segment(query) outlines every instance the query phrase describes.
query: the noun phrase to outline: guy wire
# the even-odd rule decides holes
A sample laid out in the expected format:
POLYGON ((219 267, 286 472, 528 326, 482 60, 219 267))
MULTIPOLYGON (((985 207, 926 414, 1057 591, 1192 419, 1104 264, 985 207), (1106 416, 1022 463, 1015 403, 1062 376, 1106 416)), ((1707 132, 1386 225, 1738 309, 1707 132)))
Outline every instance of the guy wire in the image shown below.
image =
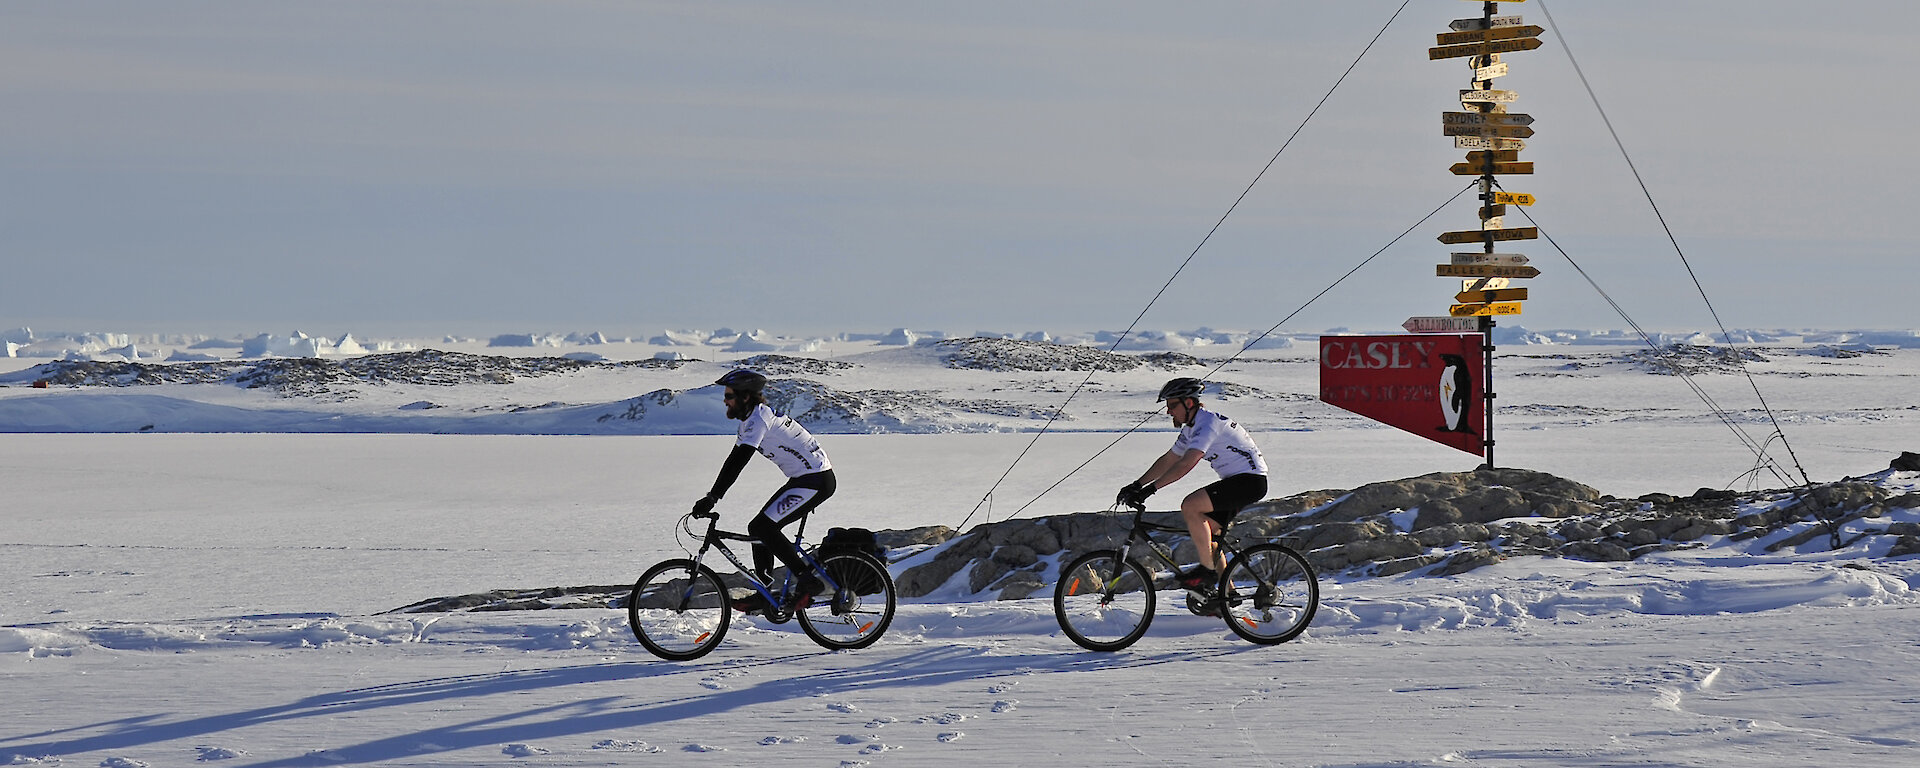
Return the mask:
MULTIPOLYGON (((1645 197, 1719 329, 1726 344, 1732 351, 1734 343, 1730 333, 1714 307, 1695 271, 1666 220, 1580 65, 1546 5, 1545 0, 1541 0, 1539 5, 1560 45, 1645 197)), ((1734 349, 1734 357, 1753 390, 1759 403, 1787 451, 1801 477, 1803 486, 1812 484, 1778 421, 1742 357, 1734 349)), ((1783 476, 1783 481, 1792 482, 1783 476)))
MULTIPOLYGON (((1375 34, 1310 111, 1235 200, 1148 302, 1132 322, 1115 339, 1106 351, 1110 354, 1122 344, 1149 311, 1260 181, 1349 76, 1409 4, 1412 0, 1404 0, 1397 9, 1375 34)), ((1086 378, 1071 391, 1067 397, 1054 411, 1029 442, 995 481, 956 528, 961 531, 983 505, 988 504, 994 492, 1038 441, 1064 413, 1065 409, 1091 380, 1097 371, 1090 369, 1086 378)), ((1121 435, 1130 434, 1138 425, 1121 435)))

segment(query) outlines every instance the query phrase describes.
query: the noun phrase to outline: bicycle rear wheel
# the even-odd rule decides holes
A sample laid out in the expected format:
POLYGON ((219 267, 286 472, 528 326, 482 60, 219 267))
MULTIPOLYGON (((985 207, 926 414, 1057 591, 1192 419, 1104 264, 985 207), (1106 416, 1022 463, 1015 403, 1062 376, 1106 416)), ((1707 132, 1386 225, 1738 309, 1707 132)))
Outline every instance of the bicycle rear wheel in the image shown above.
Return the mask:
POLYGON ((1150 573, 1138 563, 1124 559, 1118 549, 1087 554, 1075 560, 1064 570, 1056 583, 1054 609, 1060 627, 1076 644, 1093 651, 1115 651, 1131 645, 1145 633, 1152 619, 1156 598, 1150 573))
POLYGON ((649 569, 636 583, 627 601, 630 626, 637 639, 651 652, 665 659, 680 661, 695 659, 708 653, 720 643, 729 625, 731 614, 724 585, 712 570, 687 559, 663 561, 649 569))
POLYGON ((1260 644, 1279 644, 1295 638, 1307 628, 1317 609, 1318 599, 1317 579, 1311 566, 1299 553, 1285 546, 1268 543, 1248 548, 1236 556, 1221 580, 1220 591, 1226 603, 1225 619, 1232 631, 1248 641, 1260 644))
POLYGON ((813 603, 797 612, 802 628, 809 637, 824 647, 832 649, 854 649, 867 647, 877 641, 891 623, 896 607, 894 584, 884 564, 869 554, 843 551, 821 559, 821 568, 840 589, 834 593, 815 596, 813 603))

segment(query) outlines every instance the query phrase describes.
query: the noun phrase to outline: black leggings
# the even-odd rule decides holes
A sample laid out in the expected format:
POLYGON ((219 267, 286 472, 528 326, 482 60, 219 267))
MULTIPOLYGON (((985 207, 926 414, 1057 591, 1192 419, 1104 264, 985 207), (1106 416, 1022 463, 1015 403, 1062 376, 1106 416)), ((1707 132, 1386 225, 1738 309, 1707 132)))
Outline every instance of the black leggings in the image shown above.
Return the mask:
POLYGON ((833 470, 827 470, 792 478, 769 498, 761 511, 747 526, 747 532, 758 540, 753 549, 754 568, 764 574, 770 572, 775 556, 797 576, 810 573, 796 546, 780 530, 795 521, 804 520, 811 511, 833 495, 837 485, 833 470))

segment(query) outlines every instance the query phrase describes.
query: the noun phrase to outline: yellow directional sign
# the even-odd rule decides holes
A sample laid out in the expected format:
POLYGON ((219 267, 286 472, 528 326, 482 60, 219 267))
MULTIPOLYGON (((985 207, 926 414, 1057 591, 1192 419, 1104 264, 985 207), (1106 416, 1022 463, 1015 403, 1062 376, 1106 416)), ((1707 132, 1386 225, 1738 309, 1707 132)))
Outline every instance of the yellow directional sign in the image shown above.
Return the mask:
POLYGON ((1485 303, 1527 300, 1528 296, 1528 288, 1508 288, 1504 289, 1466 290, 1455 294, 1455 300, 1462 303, 1485 303))
POLYGON ((1531 127, 1523 126, 1452 124, 1444 124, 1443 129, 1443 135, 1450 136, 1461 136, 1527 138, 1532 137, 1535 132, 1531 127))
POLYGON ((1536 199, 1534 195, 1526 193, 1517 193, 1496 191, 1492 194, 1494 204, 1528 206, 1534 205, 1536 199))
POLYGON ((1525 25, 1523 26, 1505 26, 1488 29, 1450 32, 1436 34, 1436 45, 1444 46, 1456 44, 1538 37, 1546 29, 1537 25, 1525 25))
POLYGON ((1501 277, 1527 279, 1538 276, 1540 270, 1531 266, 1516 266, 1492 264, 1482 264, 1464 265, 1445 264, 1436 266, 1436 276, 1445 277, 1501 277))
POLYGON ((1483 163, 1490 159, 1496 162, 1514 162, 1519 161, 1519 150, 1508 150, 1474 151, 1467 152, 1466 161, 1470 163, 1483 163))
POLYGON ((1448 244, 1475 243, 1487 240, 1500 241, 1534 239, 1538 238, 1538 227, 1525 227, 1508 229, 1452 231, 1442 233, 1438 238, 1440 242, 1448 244))
POLYGON ((1498 125, 1521 126, 1530 125, 1535 121, 1530 115, 1523 113, 1485 112, 1468 112, 1446 111, 1443 115, 1443 125, 1498 125))
POLYGON ((1499 40, 1488 42, 1434 47, 1429 49, 1430 60, 1482 55, 1493 53, 1503 53, 1533 50, 1542 47, 1543 43, 1537 36, 1519 39, 1499 40))
POLYGON ((1455 304, 1450 307, 1450 314, 1456 317, 1522 315, 1521 303, 1513 303, 1497 303, 1455 304))
POLYGON ((1464 162, 1451 165, 1451 170, 1454 175, 1479 175, 1487 173, 1498 174, 1533 174, 1533 162, 1526 162, 1492 163, 1489 170, 1487 163, 1471 163, 1464 162))

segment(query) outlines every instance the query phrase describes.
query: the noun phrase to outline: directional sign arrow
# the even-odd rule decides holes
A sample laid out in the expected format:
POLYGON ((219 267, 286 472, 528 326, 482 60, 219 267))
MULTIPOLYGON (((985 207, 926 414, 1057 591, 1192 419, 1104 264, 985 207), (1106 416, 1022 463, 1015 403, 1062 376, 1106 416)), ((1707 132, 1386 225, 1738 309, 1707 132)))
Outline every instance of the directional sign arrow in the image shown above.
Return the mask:
POLYGON ((1407 319, 1403 324, 1403 329, 1413 333, 1458 333, 1479 331, 1479 319, 1472 317, 1457 317, 1415 316, 1407 319))
POLYGON ((1494 303, 1456 304, 1449 308, 1452 316, 1463 317, 1513 315, 1522 314, 1520 303, 1494 303))
MULTIPOLYGON (((1496 241, 1534 239, 1538 238, 1538 229, 1533 227, 1506 229, 1454 231, 1442 233, 1438 238, 1440 242, 1448 244, 1477 243, 1490 239, 1496 241)), ((1502 275, 1484 275, 1488 276, 1504 276, 1502 275)))
POLYGON ((1478 81, 1488 81, 1508 75, 1510 70, 1507 63, 1502 62, 1474 68, 1473 80, 1478 81))
POLYGON ((1436 34, 1436 45, 1445 46, 1464 43, 1472 43, 1537 37, 1546 30, 1538 25, 1527 25, 1523 26, 1506 26, 1487 29, 1442 33, 1436 34))
POLYGON ((1510 287, 1511 278, 1492 277, 1488 278, 1461 278, 1461 291, 1481 291, 1502 289, 1510 287))
POLYGON ((1535 121, 1529 114, 1519 113, 1469 112, 1445 111, 1443 115, 1443 125, 1491 125, 1524 126, 1530 125, 1535 121))
POLYGON ((1450 136, 1476 136, 1490 138, 1495 137, 1528 138, 1534 136, 1535 130, 1526 126, 1486 125, 1469 125, 1449 124, 1443 126, 1443 135, 1450 136))
POLYGON ((1455 136, 1454 141, 1455 147, 1459 149, 1482 150, 1521 150, 1526 148, 1526 142, 1520 139, 1471 136, 1455 136))
POLYGON ((1534 239, 1538 238, 1538 229, 1534 227, 1523 228, 1453 231, 1443 233, 1437 238, 1440 242, 1448 244, 1479 243, 1489 240, 1496 241, 1534 239))
POLYGON ((1508 90, 1487 90, 1459 90, 1459 101, 1463 103, 1511 103, 1517 100, 1517 92, 1508 90))
POLYGON ((1445 277, 1501 277, 1526 279, 1538 276, 1539 269, 1529 266, 1513 266, 1493 264, 1463 265, 1449 265, 1436 265, 1436 276, 1445 277))
POLYGON ((1460 292, 1455 295, 1455 300, 1462 303, 1485 303, 1526 300, 1528 296, 1528 288, 1515 288, 1480 290, 1469 290, 1460 292))
POLYGON ((1435 60, 1498 53, 1505 53, 1532 50, 1542 47, 1543 43, 1537 36, 1518 39, 1498 40, 1488 42, 1434 47, 1429 49, 1430 60, 1435 60))
POLYGON ((1519 150, 1493 150, 1491 151, 1475 151, 1467 153, 1466 161, 1472 163, 1483 163, 1490 159, 1496 162, 1519 162, 1519 150))
POLYGON ((1493 195, 1492 203, 1506 205, 1532 206, 1536 200, 1533 194, 1495 191, 1493 195))
POLYGON ((1493 28, 1517 26, 1521 25, 1523 18, 1519 15, 1509 15, 1505 16, 1495 16, 1490 19, 1483 17, 1464 18, 1451 21, 1448 27, 1456 31, 1467 31, 1487 29, 1490 21, 1493 28))
POLYGON ((1497 174, 1532 174, 1534 163, 1530 162, 1493 163, 1489 169, 1486 163, 1469 163, 1463 162, 1451 165, 1451 170, 1454 175, 1480 175, 1488 173, 1497 174))
POLYGON ((1466 253, 1456 252, 1451 254, 1451 260, 1453 265, 1494 264, 1516 266, 1528 264, 1529 260, 1525 255, 1514 253, 1484 253, 1472 252, 1466 253))

